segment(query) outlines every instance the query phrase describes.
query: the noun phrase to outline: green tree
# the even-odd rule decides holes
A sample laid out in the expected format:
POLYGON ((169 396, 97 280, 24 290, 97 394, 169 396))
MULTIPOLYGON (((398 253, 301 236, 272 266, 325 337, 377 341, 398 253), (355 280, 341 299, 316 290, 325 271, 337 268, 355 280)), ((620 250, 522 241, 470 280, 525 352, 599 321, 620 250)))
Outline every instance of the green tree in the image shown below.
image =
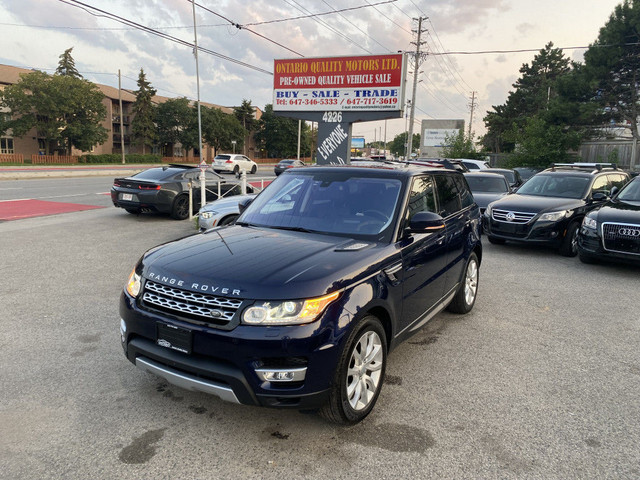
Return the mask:
POLYGON ((156 118, 155 122, 158 130, 158 140, 161 145, 177 144, 181 144, 186 154, 189 151, 199 146, 198 134, 197 113, 196 109, 192 107, 189 100, 185 97, 182 97, 174 99, 170 99, 159 105, 156 110, 156 118))
MULTIPOLYGON (((295 157, 297 154, 298 130, 298 120, 275 115, 272 105, 268 103, 259 122, 259 128, 255 136, 260 148, 266 150, 268 158, 274 158, 295 157)), ((309 156, 311 143, 310 138, 310 129, 308 124, 303 121, 301 125, 301 140, 300 144, 301 152, 301 156, 309 156)))
POLYGON ((236 149, 243 146, 244 138, 246 131, 243 127, 238 119, 233 115, 226 114, 217 108, 213 108, 201 107, 203 139, 214 148, 214 153, 217 154, 219 150, 232 150, 233 146, 233 141, 236 141, 236 149))
MULTIPOLYGON (((394 137, 394 138, 389 144, 389 149, 394 156, 403 157, 406 155, 406 141, 408 134, 407 132, 402 132, 394 137)), ((420 134, 415 133, 417 134, 413 134, 412 149, 414 152, 420 148, 420 134)))
POLYGON ((478 152, 471 136, 466 135, 463 129, 460 129, 457 134, 450 135, 445 133, 445 145, 443 149, 443 155, 444 157, 456 159, 456 158, 479 159, 483 158, 485 156, 480 152, 478 152))
POLYGON ((96 85, 73 76, 61 75, 50 75, 39 71, 21 75, 20 81, 5 88, 0 97, 0 106, 7 108, 11 111, 11 119, 0 124, 0 134, 11 128, 14 137, 22 137, 34 128, 45 141, 47 155, 60 148, 71 154, 72 147, 88 152, 94 146, 107 140, 107 130, 100 124, 106 117, 106 108, 102 102, 104 96, 96 85))
POLYGON ((152 102, 152 98, 157 92, 146 79, 143 69, 141 68, 137 82, 138 88, 135 92, 136 99, 132 108, 134 116, 131 123, 132 134, 134 143, 142 145, 142 153, 146 155, 146 146, 152 147, 155 143, 157 139, 157 128, 154 120, 156 119, 155 108, 152 102))
MULTIPOLYGON (((248 136, 258 128, 258 122, 255 118, 255 108, 251 104, 250 100, 243 99, 243 100, 240 106, 234 108, 234 115, 245 130, 243 142, 244 147, 248 142, 248 136)), ((244 153, 246 156, 246 148, 244 153)))
POLYGON ((567 130, 564 126, 549 124, 542 116, 538 115, 529 118, 523 128, 515 127, 504 135, 513 141, 516 146, 508 162, 510 167, 519 166, 546 167, 554 163, 566 162, 570 160, 569 150, 578 148, 582 136, 580 132, 567 130))
POLYGON ((632 0, 625 0, 617 6, 606 24, 600 30, 598 38, 585 53, 585 72, 592 81, 594 89, 593 102, 599 106, 593 122, 601 124, 608 122, 628 125, 634 138, 640 139, 638 131, 640 68, 640 1, 632 0))
POLYGON ((77 70, 75 66, 75 62, 71 54, 73 47, 72 47, 64 51, 64 53, 59 56, 59 61, 58 66, 55 72, 56 75, 69 76, 80 79, 84 77, 80 74, 77 70))

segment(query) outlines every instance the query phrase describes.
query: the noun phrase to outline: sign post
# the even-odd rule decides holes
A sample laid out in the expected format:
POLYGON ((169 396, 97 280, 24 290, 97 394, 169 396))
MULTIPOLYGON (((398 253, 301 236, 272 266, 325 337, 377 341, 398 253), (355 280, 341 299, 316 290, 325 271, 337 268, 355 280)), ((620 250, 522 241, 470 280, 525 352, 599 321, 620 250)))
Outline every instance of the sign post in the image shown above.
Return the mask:
POLYGON ((208 168, 208 164, 203 159, 199 165, 200 171, 200 176, 201 200, 200 204, 201 208, 205 205, 206 201, 206 191, 205 172, 208 168))
POLYGON ((406 67, 406 57, 402 54, 381 55, 274 60, 274 88, 273 111, 278 115, 303 120, 318 122, 318 164, 333 164, 350 163, 352 124, 356 122, 401 118, 403 114, 406 67))

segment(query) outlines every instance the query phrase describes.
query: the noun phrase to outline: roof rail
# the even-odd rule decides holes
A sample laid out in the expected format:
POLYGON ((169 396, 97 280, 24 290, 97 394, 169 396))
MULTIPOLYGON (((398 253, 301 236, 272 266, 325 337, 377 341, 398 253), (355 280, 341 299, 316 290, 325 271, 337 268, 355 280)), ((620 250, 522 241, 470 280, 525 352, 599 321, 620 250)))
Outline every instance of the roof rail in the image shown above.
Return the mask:
POLYGON ((605 168, 610 168, 617 171, 617 163, 597 163, 579 162, 577 163, 553 163, 550 169, 554 172, 557 167, 580 170, 601 171, 605 168))

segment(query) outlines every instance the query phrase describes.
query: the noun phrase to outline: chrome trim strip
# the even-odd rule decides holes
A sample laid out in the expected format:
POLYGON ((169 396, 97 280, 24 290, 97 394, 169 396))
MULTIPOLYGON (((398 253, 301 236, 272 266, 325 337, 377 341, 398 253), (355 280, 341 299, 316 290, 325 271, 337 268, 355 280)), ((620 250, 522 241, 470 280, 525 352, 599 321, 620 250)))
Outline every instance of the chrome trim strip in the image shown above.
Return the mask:
POLYGON ((295 368, 260 368, 255 370, 256 373, 261 380, 267 382, 294 382, 303 381, 306 377, 307 367, 299 367, 295 368), (293 378, 285 380, 267 380, 265 376, 267 372, 293 372, 293 378))
POLYGON ((205 380, 177 371, 156 363, 148 358, 142 357, 136 357, 135 365, 143 370, 156 375, 181 388, 193 391, 198 391, 214 395, 225 401, 235 403, 240 403, 232 389, 229 387, 210 380, 205 380))

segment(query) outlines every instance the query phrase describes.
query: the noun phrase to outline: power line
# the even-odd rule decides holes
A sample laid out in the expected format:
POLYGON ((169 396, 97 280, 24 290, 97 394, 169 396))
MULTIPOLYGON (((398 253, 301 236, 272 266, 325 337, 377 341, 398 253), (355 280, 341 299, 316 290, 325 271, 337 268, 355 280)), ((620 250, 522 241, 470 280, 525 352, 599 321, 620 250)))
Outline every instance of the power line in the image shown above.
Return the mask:
POLYGON ((241 25, 214 11, 197 3, 193 2, 193 4, 204 10, 225 20, 240 30, 245 30, 276 45, 281 47, 299 56, 304 57, 304 55, 270 38, 256 32, 250 29, 245 26, 241 25))
MULTIPOLYGON (((536 49, 525 49, 503 50, 472 51, 459 51, 435 53, 432 55, 468 55, 491 54, 521 53, 534 52, 538 52, 542 49, 538 48, 536 49)), ((606 48, 630 46, 635 46, 640 45, 640 42, 632 42, 634 43, 614 44, 593 44, 589 46, 555 47, 552 48, 562 50, 576 50, 594 48, 606 48)))
MULTIPOLYGON (((58 0, 62 3, 81 9, 94 16, 107 18, 160 37, 167 40, 189 47, 193 50, 196 46, 192 43, 143 25, 90 5, 83 3, 78 0, 58 0)), ((273 75, 273 72, 263 69, 212 50, 199 46, 198 50, 216 57, 256 71, 270 75, 273 75)))

